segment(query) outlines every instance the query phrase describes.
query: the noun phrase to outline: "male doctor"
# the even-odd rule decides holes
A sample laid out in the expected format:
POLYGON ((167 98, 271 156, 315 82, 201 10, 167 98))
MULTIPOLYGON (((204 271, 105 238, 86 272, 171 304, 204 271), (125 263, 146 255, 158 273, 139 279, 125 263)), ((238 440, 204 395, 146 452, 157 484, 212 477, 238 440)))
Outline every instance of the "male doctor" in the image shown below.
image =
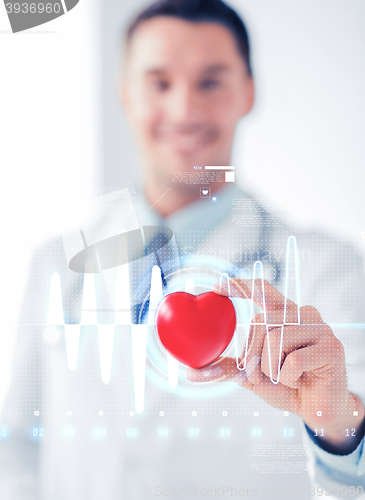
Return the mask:
MULTIPOLYGON (((255 98, 248 38, 241 18, 221 0, 162 0, 146 8, 131 24, 126 34, 124 72, 120 87, 121 100, 135 136, 141 161, 144 192, 134 200, 136 215, 143 225, 166 226, 174 230, 180 252, 211 256, 222 246, 230 257, 243 241, 247 250, 234 263, 242 267, 254 261, 246 255, 266 255, 276 273, 270 283, 256 280, 253 299, 268 315, 256 314, 239 367, 233 358, 225 357, 210 368, 186 371, 193 389, 236 383, 234 392, 213 398, 214 404, 195 401, 200 410, 193 418, 188 393, 180 397, 150 379, 146 385, 147 410, 141 415, 130 414, 133 386, 128 327, 121 328, 115 344, 114 367, 110 384, 104 387, 96 374, 97 359, 94 327, 82 328, 78 370, 70 374, 66 366, 62 329, 45 330, 50 275, 57 269, 61 277, 65 324, 80 322, 82 278, 69 269, 60 238, 48 243, 35 255, 21 322, 13 378, 3 418, 8 420, 11 437, 1 446, 0 497, 6 499, 150 499, 160 496, 256 496, 279 495, 312 498, 319 494, 315 481, 320 481, 331 495, 339 485, 347 487, 342 497, 351 497, 352 487, 360 494, 365 483, 365 459, 362 454, 364 430, 364 407, 357 391, 350 390, 346 375, 344 346, 327 323, 349 323, 362 320, 365 292, 360 261, 349 245, 315 233, 301 233, 291 228, 267 224, 270 215, 248 195, 219 179, 209 186, 218 203, 202 199, 197 185, 171 181, 175 172, 190 173, 194 165, 229 165, 234 134, 238 121, 250 112, 255 98), (258 422, 266 432, 263 443, 276 447, 282 442, 281 426, 285 417, 294 431, 293 444, 302 442, 302 433, 312 449, 310 470, 297 459, 295 473, 259 468, 247 431, 258 422), (299 309, 294 301, 283 298, 283 257, 273 257, 294 231, 303 254, 311 256, 301 262, 303 303, 311 305, 299 309), (233 201, 245 202, 243 216, 257 223, 238 226, 231 214, 233 201), (281 352, 279 384, 272 382, 269 351, 275 359, 281 352), (216 428, 229 425, 231 438, 224 442, 215 438, 216 428), (232 397, 239 403, 239 411, 222 412, 232 397), (189 440, 185 431, 192 426, 201 430, 195 441, 189 440), (162 425, 170 430, 165 440, 160 440, 156 430, 162 425), (92 440, 89 430, 98 427, 104 439, 92 440), (36 440, 30 429, 37 429, 36 440)), ((215 287, 216 293, 251 299, 253 280, 233 279, 230 286, 215 287)), ((360 373, 352 370, 354 388, 360 373)), ((356 351, 349 341, 350 353, 356 351)))

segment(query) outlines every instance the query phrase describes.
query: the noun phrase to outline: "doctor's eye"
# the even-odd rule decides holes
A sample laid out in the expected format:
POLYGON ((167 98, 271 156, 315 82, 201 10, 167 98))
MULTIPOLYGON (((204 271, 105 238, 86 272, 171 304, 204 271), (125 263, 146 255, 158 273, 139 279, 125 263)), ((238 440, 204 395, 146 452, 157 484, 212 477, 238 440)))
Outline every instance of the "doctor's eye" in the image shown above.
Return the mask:
POLYGON ((211 79, 206 79, 199 82, 199 88, 202 90, 213 90, 219 87, 221 82, 216 79, 213 79, 209 78, 211 79))
POLYGON ((153 80, 150 84, 151 88, 155 91, 160 92, 167 91, 170 86, 169 82, 166 80, 160 79, 162 80, 153 80))

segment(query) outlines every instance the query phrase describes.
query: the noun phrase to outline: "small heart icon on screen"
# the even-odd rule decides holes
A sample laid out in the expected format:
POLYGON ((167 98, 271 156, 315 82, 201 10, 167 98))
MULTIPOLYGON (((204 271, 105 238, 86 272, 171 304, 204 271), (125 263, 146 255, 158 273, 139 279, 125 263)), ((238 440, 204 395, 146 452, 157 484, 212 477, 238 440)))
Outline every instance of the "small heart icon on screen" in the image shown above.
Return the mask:
POLYGON ((205 195, 207 195, 209 191, 207 190, 202 190, 202 194, 205 195))

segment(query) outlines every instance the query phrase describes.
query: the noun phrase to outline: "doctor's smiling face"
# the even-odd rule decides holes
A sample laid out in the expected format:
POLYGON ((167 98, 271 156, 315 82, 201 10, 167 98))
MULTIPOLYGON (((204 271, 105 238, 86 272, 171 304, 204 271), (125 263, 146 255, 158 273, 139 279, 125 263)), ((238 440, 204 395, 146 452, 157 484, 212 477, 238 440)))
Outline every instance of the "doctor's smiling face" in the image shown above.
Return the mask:
POLYGON ((224 25, 213 22, 191 22, 169 16, 159 16, 143 22, 137 27, 126 47, 125 72, 121 86, 121 95, 127 116, 134 133, 141 158, 144 182, 151 190, 155 186, 161 191, 171 186, 171 172, 191 171, 193 165, 229 165, 234 132, 238 120, 249 112, 253 103, 253 81, 238 47, 235 37, 224 25))

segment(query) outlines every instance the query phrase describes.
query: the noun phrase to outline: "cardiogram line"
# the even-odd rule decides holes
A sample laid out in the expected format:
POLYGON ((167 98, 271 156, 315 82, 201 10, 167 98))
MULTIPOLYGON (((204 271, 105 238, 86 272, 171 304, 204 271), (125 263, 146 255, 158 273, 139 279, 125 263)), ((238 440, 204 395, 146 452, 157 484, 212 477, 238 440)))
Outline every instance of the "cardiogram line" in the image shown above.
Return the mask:
MULTIPOLYGON (((251 294, 244 290, 235 281, 235 286, 240 289, 244 298, 251 300, 250 307, 249 322, 238 324, 233 338, 236 357, 236 365, 239 370, 247 369, 248 350, 250 339, 250 331, 255 324, 266 327, 270 379, 273 384, 278 384, 280 380, 280 368, 283 343, 284 325, 300 325, 300 276, 297 243, 294 236, 290 236, 287 242, 284 284, 284 300, 283 323, 273 324, 268 323, 263 264, 257 260, 253 265, 253 277, 251 294), (294 271, 297 313, 296 321, 291 323, 287 321, 288 316, 287 312, 290 274, 294 272, 290 262, 295 264, 294 271), (278 366, 274 370, 270 341, 271 328, 280 329, 280 345, 278 361, 278 366), (260 292, 264 319, 263 323, 254 323, 254 298, 260 287, 260 279, 262 288, 260 292), (248 331, 245 341, 244 359, 239 360, 237 347, 238 327, 247 327, 248 331)), ((42 326, 60 325, 64 327, 66 339, 69 369, 73 371, 77 368, 78 348, 80 336, 80 326, 85 325, 96 325, 98 332, 100 355, 101 378, 106 385, 110 382, 114 334, 114 326, 119 325, 130 325, 132 332, 132 344, 134 344, 134 357, 138 355, 135 359, 135 395, 137 412, 143 411, 144 387, 146 352, 146 343, 147 325, 140 325, 141 329, 130 324, 130 319, 121 322, 121 318, 115 319, 113 324, 103 325, 98 324, 94 279, 86 273, 84 279, 81 323, 72 325, 65 323, 63 316, 62 298, 60 276, 55 272, 51 280, 50 299, 47 322, 38 324, 42 326)), ((178 380, 178 362, 174 363, 168 362, 168 376, 171 389, 177 386, 178 380)), ((327 323, 332 328, 352 328, 365 329, 365 323, 327 323)), ((158 295, 161 300, 162 283, 160 269, 155 267, 152 281, 160 281, 158 295)), ((227 274, 223 273, 220 278, 220 287, 224 278, 227 280, 229 296, 231 291, 230 279, 227 274)), ((127 269, 117 280, 119 286, 128 279, 127 269)), ((121 298, 121 306, 127 299, 130 304, 130 296, 121 298)), ((148 324, 152 324, 152 314, 150 317, 148 324)), ((185 291, 191 291, 187 285, 185 291)), ((128 308, 120 308, 128 312, 128 308)), ((128 287, 122 286, 122 291, 128 287)), ((151 292, 154 288, 151 283, 151 292)), ((18 323, 19 326, 27 323, 18 323)), ((312 324, 306 326, 317 326, 312 324)))
MULTIPOLYGON (((237 343, 235 340, 236 362, 237 368, 242 371, 247 369, 247 360, 249 345, 250 332, 252 327, 252 337, 254 333, 253 325, 266 326, 266 331, 269 365, 270 379, 273 384, 278 384, 280 380, 280 369, 283 339, 284 326, 291 325, 300 325, 300 302, 299 263, 296 239, 294 236, 290 236, 287 242, 286 263, 285 268, 284 291, 284 309, 283 324, 267 324, 267 317, 265 293, 264 282, 264 271, 261 261, 256 261, 253 266, 252 289, 251 288, 250 318, 246 338, 243 367, 239 359, 237 349, 237 343), (296 294, 297 316, 297 322, 291 323, 286 322, 287 314, 287 306, 289 283, 289 270, 292 246, 294 248, 295 268, 296 294), (275 380, 273 377, 270 340, 270 327, 280 328, 280 344, 278 357, 277 374, 275 380), (261 280, 262 307, 264 319, 264 323, 254 323, 254 299, 256 288, 256 279, 261 280)), ((245 298, 249 299, 246 292, 236 284, 245 298)))

